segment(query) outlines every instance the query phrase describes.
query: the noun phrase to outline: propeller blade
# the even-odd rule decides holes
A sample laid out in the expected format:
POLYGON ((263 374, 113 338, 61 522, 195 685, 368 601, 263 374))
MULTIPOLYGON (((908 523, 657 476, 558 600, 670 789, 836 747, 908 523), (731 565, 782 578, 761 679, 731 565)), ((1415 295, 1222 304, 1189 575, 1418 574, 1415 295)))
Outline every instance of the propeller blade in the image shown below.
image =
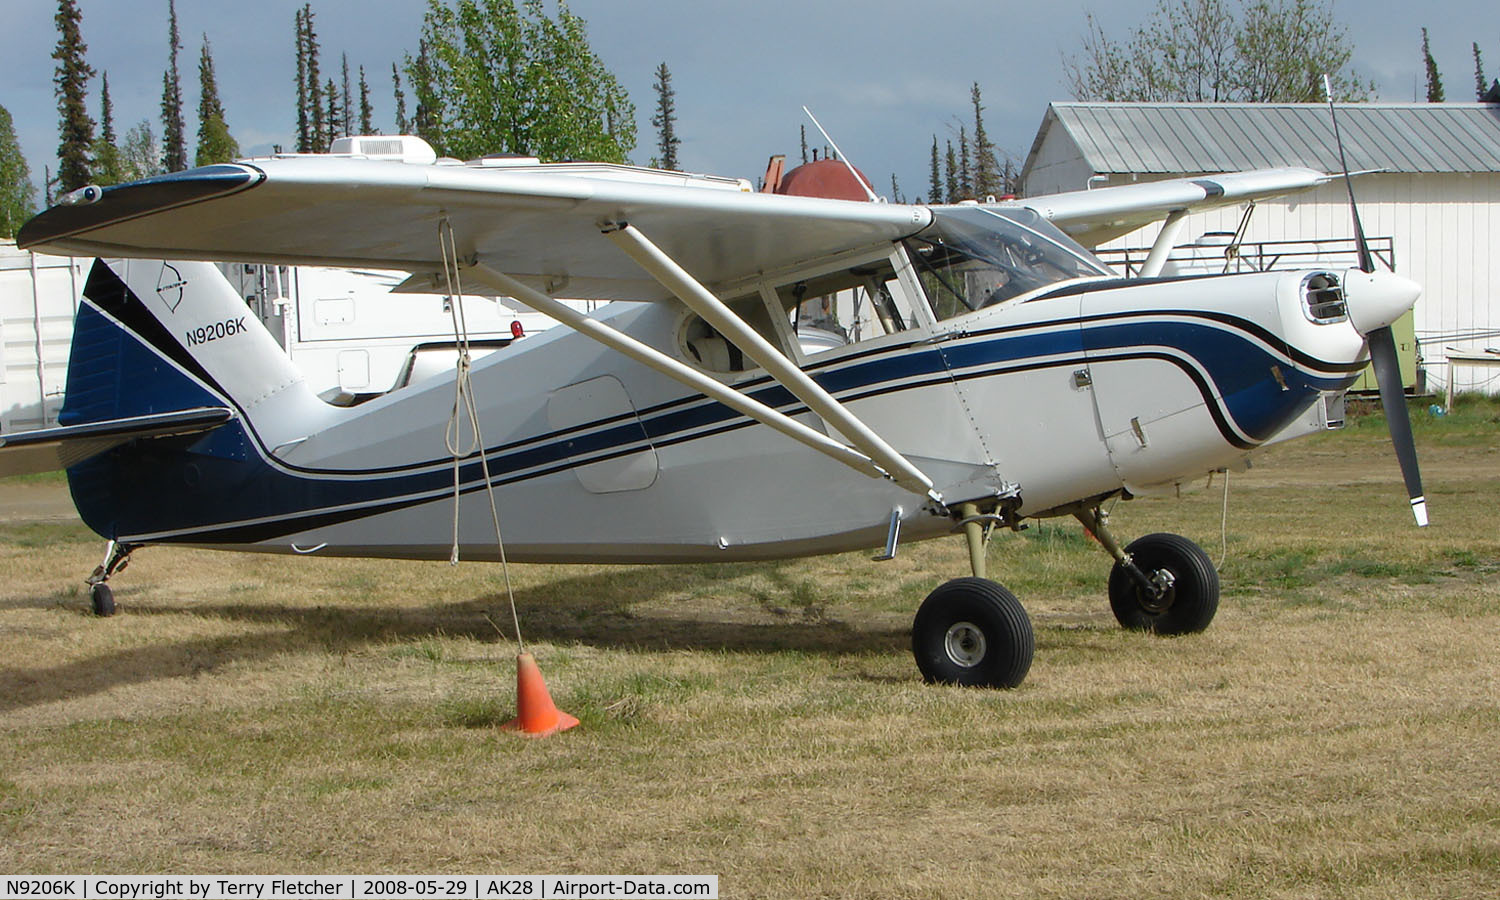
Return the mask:
POLYGON ((1338 124, 1336 109, 1332 95, 1329 75, 1323 75, 1325 91, 1328 101, 1337 149, 1349 199, 1360 269, 1368 274, 1375 271, 1373 256, 1370 251, 1361 223, 1352 185, 1352 181, 1338 124))
MULTIPOLYGON (((1363 286, 1350 294, 1350 319, 1366 338, 1384 411, 1415 519, 1419 527, 1428 526, 1428 517, 1420 477, 1417 455, 1400 371, 1396 344, 1389 322, 1414 304, 1419 291, 1411 291, 1417 286, 1403 279, 1397 280, 1387 277, 1363 286), (1354 293, 1368 294, 1367 303, 1355 305, 1354 293)), ((1339 126, 1329 77, 1326 73, 1323 78, 1335 139, 1349 200, 1360 270, 1373 277, 1375 271, 1374 260, 1361 224, 1339 126)))
POLYGON ((1372 330, 1367 337, 1375 374, 1390 433, 1417 525, 1422 528, 1429 524, 1409 414, 1400 373, 1395 339, 1389 326, 1372 330))

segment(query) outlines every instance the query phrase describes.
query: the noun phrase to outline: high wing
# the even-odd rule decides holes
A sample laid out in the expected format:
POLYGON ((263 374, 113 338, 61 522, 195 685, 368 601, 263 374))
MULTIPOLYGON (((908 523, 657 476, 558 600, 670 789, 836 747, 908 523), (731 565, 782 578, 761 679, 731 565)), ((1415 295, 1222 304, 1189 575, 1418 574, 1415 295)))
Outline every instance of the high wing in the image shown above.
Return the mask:
POLYGON ((582 299, 664 300, 668 293, 599 233, 608 224, 630 222, 706 283, 721 284, 773 268, 890 242, 920 230, 931 219, 925 208, 760 194, 741 181, 595 164, 414 164, 365 158, 296 156, 206 167, 102 189, 97 202, 51 208, 27 224, 17 243, 72 255, 125 256, 372 267, 436 273, 443 267, 437 227, 445 215, 452 224, 459 258, 478 258, 547 293, 582 299))
MULTIPOLYGON (((743 181, 589 163, 540 164, 490 160, 417 164, 355 156, 298 155, 197 168, 124 185, 78 191, 27 223, 17 238, 21 247, 74 255, 127 256, 392 268, 432 274, 442 269, 438 228, 444 218, 451 222, 461 261, 478 260, 550 295, 578 298, 662 300, 670 294, 599 232, 627 221, 650 239, 704 285, 722 285, 873 247, 916 233, 932 220, 926 207, 756 193, 743 181)), ((1204 208, 1313 187, 1327 177, 1308 169, 1275 169, 1051 195, 1009 202, 1033 208, 1087 245, 1184 209, 1204 208)))
POLYGON ((1317 187, 1335 177, 1307 168, 1276 168, 1143 183, 1055 194, 1023 199, 1015 202, 1035 210, 1085 246, 1092 247, 1180 211, 1196 211, 1272 197, 1317 187))

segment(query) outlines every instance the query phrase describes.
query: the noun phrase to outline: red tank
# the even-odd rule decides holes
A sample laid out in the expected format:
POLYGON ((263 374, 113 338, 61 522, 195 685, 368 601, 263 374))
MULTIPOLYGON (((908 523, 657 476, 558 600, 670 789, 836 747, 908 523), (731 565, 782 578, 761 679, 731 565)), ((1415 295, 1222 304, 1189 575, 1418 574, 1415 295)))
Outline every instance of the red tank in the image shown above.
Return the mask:
MULTIPOLYGON (((856 180, 851 167, 841 160, 819 159, 802 165, 786 173, 774 189, 775 193, 802 196, 861 201, 869 201, 870 195, 856 180)), ((873 183, 861 172, 858 178, 873 190, 873 183)))

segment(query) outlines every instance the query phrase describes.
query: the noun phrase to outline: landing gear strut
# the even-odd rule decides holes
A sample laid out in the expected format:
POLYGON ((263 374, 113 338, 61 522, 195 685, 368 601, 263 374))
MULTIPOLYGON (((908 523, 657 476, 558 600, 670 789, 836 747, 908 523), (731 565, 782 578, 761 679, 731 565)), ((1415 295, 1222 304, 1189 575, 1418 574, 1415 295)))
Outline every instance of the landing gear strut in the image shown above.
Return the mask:
POLYGON ((104 561, 92 572, 85 582, 89 587, 91 602, 94 614, 101 617, 112 616, 116 610, 112 589, 106 583, 112 575, 128 567, 130 556, 136 545, 118 543, 110 539, 107 543, 104 561))
POLYGON ((1179 535, 1164 533, 1151 534, 1136 540, 1122 550, 1107 527, 1107 515, 1097 508, 1076 510, 1074 514, 1117 561, 1109 576, 1108 591, 1112 610, 1120 624, 1127 629, 1151 631, 1164 636, 1199 632, 1207 628, 1216 613, 1220 591, 1218 573, 1208 555, 1194 542, 1179 535))
POLYGON ((1035 643, 1031 622, 1022 604, 1007 588, 986 578, 985 552, 991 528, 1000 516, 980 513, 975 503, 966 503, 959 507, 961 525, 966 537, 973 577, 955 579, 940 586, 926 598, 916 615, 912 633, 912 648, 919 669, 927 682, 1007 688, 1017 687, 1027 675, 1034 655, 1035 643))

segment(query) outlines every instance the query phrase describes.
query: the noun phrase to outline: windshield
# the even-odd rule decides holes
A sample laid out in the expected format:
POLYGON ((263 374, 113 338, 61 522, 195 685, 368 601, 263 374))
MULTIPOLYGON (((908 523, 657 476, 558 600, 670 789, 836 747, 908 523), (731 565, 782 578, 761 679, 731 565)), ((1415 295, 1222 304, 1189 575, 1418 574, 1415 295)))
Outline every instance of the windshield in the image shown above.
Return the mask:
POLYGON ((1018 207, 985 208, 975 207, 933 209, 934 223, 905 244, 939 320, 994 305, 1054 283, 1076 278, 1111 275, 1109 268, 1033 210, 1018 207))

